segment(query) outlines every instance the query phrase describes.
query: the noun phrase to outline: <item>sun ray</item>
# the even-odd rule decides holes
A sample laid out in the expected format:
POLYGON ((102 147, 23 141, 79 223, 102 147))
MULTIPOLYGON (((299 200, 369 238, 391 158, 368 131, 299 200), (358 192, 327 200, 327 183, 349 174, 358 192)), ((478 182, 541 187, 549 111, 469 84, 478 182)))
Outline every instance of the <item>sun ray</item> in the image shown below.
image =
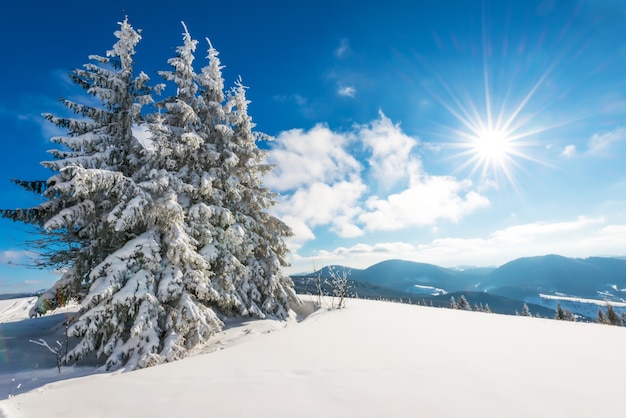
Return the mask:
POLYGON ((483 53, 483 68, 484 88, 485 96, 486 118, 489 131, 493 129, 492 122, 491 102, 490 85, 490 81, 488 63, 488 48, 484 46, 488 45, 487 31, 486 28, 486 15, 485 4, 483 1, 482 18, 482 31, 483 53))
MULTIPOLYGON (((504 180, 517 189, 516 175, 526 172, 523 161, 554 167, 540 157, 538 150, 546 146, 539 140, 546 139, 546 132, 566 125, 581 118, 571 118, 546 124, 539 118, 550 104, 544 100, 536 100, 553 73, 560 56, 553 59, 520 96, 518 100, 514 99, 517 87, 513 76, 506 83, 504 94, 499 97, 495 95, 488 51, 484 46, 481 59, 483 101, 476 101, 465 86, 453 88, 438 72, 432 71, 442 90, 437 94, 431 86, 425 86, 433 98, 460 124, 455 127, 438 124, 452 141, 440 144, 446 148, 453 148, 458 151, 447 158, 464 159, 452 172, 456 174, 469 169, 469 177, 480 176, 483 180, 494 179, 504 180)), ((486 31, 483 27, 483 45, 488 43, 486 31)))

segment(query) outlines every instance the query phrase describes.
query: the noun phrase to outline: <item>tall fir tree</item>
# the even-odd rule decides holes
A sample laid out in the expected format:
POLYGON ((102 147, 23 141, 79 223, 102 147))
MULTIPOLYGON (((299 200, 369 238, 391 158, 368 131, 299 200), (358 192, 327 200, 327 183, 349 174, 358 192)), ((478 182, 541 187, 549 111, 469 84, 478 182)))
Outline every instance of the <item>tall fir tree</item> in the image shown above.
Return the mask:
POLYGON ((256 140, 268 138, 253 131, 254 125, 248 113, 248 101, 245 94, 245 88, 239 80, 227 103, 227 121, 234 131, 229 142, 224 141, 217 148, 221 155, 222 164, 227 170, 222 185, 225 191, 225 207, 229 208, 234 218, 236 227, 243 232, 243 245, 235 247, 237 257, 245 267, 244 275, 239 278, 240 283, 238 292, 248 311, 263 318, 266 312, 284 318, 287 314, 286 309, 289 305, 289 300, 295 300, 292 280, 282 273, 282 268, 288 265, 286 258, 287 250, 284 238, 292 234, 291 229, 281 221, 268 213, 268 209, 275 204, 275 194, 263 186, 261 178, 273 168, 265 162, 266 153, 258 148, 256 140))
POLYGON ((4 211, 3 215, 17 221, 26 222, 42 232, 41 238, 30 243, 40 252, 38 259, 39 266, 54 267, 64 272, 60 280, 39 299, 33 313, 42 313, 63 303, 70 298, 82 298, 90 283, 89 273, 108 255, 112 242, 122 243, 134 233, 131 229, 122 234, 111 228, 106 218, 112 213, 117 213, 122 221, 129 214, 120 212, 125 203, 134 197, 138 189, 125 180, 125 175, 131 173, 140 165, 142 146, 133 134, 133 126, 142 123, 141 108, 152 101, 147 75, 142 72, 137 75, 132 71, 135 47, 142 37, 125 19, 115 33, 117 41, 105 56, 91 55, 89 63, 71 73, 71 79, 88 94, 96 97, 99 103, 89 104, 62 99, 62 104, 79 117, 61 117, 46 113, 44 117, 56 125, 69 131, 65 136, 52 137, 52 141, 61 145, 59 149, 51 150, 54 160, 41 163, 56 173, 44 182, 14 181, 20 185, 43 196, 47 200, 35 208, 4 211))
POLYGON ((292 232, 285 224, 267 213, 275 196, 261 184, 261 175, 270 169, 255 141, 265 136, 254 132, 241 82, 226 96, 217 51, 209 44, 209 64, 197 75, 192 65, 197 44, 184 26, 183 43, 169 62, 173 70, 158 73, 176 87, 176 94, 156 104, 158 111, 149 118, 150 143, 142 145, 133 134, 133 126, 143 121, 141 107, 152 102, 151 90, 162 91, 165 85, 148 88, 145 74, 133 77, 133 57, 140 35, 124 20, 115 35, 119 39, 106 57, 92 56, 96 63, 75 71, 73 80, 103 101, 100 107, 64 102, 83 117, 79 119, 48 117, 53 123, 69 129, 69 135, 53 139, 70 149, 54 151, 56 161, 43 163, 57 172, 47 183, 23 182, 24 187, 43 191, 48 201, 30 211, 7 211, 9 217, 43 227, 65 246, 60 260, 69 264, 69 270, 41 300, 36 309, 42 312, 63 302, 69 297, 81 299, 82 309, 69 331, 81 339, 66 357, 73 361, 92 353, 105 358, 108 370, 125 364, 132 369, 179 359, 222 327, 221 314, 286 317, 291 303, 299 303, 290 280, 280 270, 287 265, 284 238, 292 232))

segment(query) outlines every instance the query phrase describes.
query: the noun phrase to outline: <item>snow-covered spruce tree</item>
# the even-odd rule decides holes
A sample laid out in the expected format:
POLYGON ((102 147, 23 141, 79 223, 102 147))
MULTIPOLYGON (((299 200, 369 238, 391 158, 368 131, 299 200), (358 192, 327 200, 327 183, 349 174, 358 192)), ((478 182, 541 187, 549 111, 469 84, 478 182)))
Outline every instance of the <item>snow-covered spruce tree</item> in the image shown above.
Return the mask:
POLYGON ((92 285, 86 300, 90 308, 72 328, 84 338, 69 356, 80 357, 91 351, 107 356, 107 368, 123 365, 141 367, 182 357, 193 347, 220 329, 223 325, 216 312, 285 318, 291 300, 296 300, 290 281, 279 270, 285 263, 286 248, 282 238, 290 230, 278 220, 266 214, 272 195, 261 185, 259 174, 265 166, 251 161, 245 154, 262 156, 255 143, 243 90, 234 92, 227 100, 224 95, 220 64, 215 49, 209 48, 209 64, 199 76, 193 69, 194 53, 197 44, 185 28, 182 45, 177 50, 177 56, 169 60, 172 70, 159 73, 164 79, 175 84, 177 94, 157 104, 160 109, 150 123, 152 151, 146 150, 144 164, 133 176, 134 183, 149 197, 137 219, 144 218, 145 231, 109 257, 91 273, 92 285), (95 330, 94 324, 105 324, 106 334, 95 330), (234 144, 240 137, 253 141, 244 145, 234 144), (253 200, 249 205, 241 201, 248 197, 253 200), (249 184, 259 189, 247 192, 249 184), (248 163, 238 166, 240 160, 248 163))
POLYGON ((119 212, 138 190, 125 180, 125 176, 133 172, 140 164, 141 145, 133 135, 132 126, 142 122, 141 113, 142 106, 152 101, 150 90, 147 86, 148 78, 144 73, 133 74, 133 59, 135 48, 141 37, 125 19, 115 33, 117 41, 105 56, 91 55, 89 63, 71 73, 71 79, 97 100, 85 100, 85 104, 64 99, 62 103, 78 117, 60 117, 45 113, 46 118, 57 126, 68 129, 68 135, 51 138, 62 147, 51 151, 54 160, 41 163, 56 173, 46 181, 14 181, 20 185, 44 197, 46 201, 35 208, 4 211, 3 216, 32 225, 42 233, 41 238, 31 243, 35 250, 40 250, 38 264, 44 267, 55 267, 65 271, 60 280, 41 297, 31 313, 41 314, 71 298, 82 298, 84 289, 90 285, 89 273, 109 254, 111 248, 124 242, 136 233, 131 230, 121 233, 108 226, 106 218, 109 214, 119 212))
POLYGON ((565 315, 560 303, 557 303, 557 306, 555 315, 555 319, 560 320, 565 320, 565 315))
POLYGON ((178 95, 162 102, 165 113, 157 114, 151 129, 155 136, 155 154, 161 162, 160 169, 179 180, 177 199, 185 215, 187 231, 199 252, 211 266, 202 279, 194 280, 183 279, 181 284, 191 291, 199 301, 215 307, 220 311, 262 317, 269 314, 282 318, 286 317, 290 301, 297 301, 291 280, 280 271, 287 263, 285 258, 287 251, 283 238, 292 232, 287 226, 266 212, 273 203, 274 194, 262 186, 261 175, 272 168, 263 163, 265 155, 257 146, 257 139, 266 137, 252 131, 253 127, 248 113, 244 87, 239 82, 226 98, 218 53, 209 42, 208 63, 199 74, 194 74, 193 63, 196 45, 185 28, 183 45, 178 50, 178 56, 169 61, 174 71, 159 72, 165 79, 176 84, 178 95))
POLYGON ((163 234, 162 243, 166 247, 163 252, 158 290, 159 301, 166 307, 163 359, 168 361, 184 356, 188 349, 203 341, 223 326, 212 307, 229 306, 212 284, 213 269, 211 264, 215 257, 214 235, 209 213, 218 212, 222 209, 212 204, 215 193, 209 171, 216 163, 216 154, 213 148, 207 141, 207 125, 199 114, 200 101, 193 63, 197 43, 184 26, 183 44, 177 48, 177 56, 168 60, 173 70, 158 72, 164 79, 175 84, 177 94, 158 103, 160 111, 153 116, 150 125, 151 138, 154 150, 148 156, 149 170, 143 170, 153 195, 163 234))
POLYGON ((460 296, 456 303, 456 309, 465 310, 467 310, 472 311, 471 306, 467 300, 464 295, 460 295, 460 296))
POLYGON ((621 317, 620 317, 611 304, 607 303, 607 309, 605 318, 606 318, 608 324, 617 326, 621 326, 623 325, 621 317))
MULTIPOLYGON (((40 312, 74 297, 81 300, 83 308, 69 331, 81 340, 66 356, 71 361, 92 352, 105 357, 108 369, 124 364, 143 366, 162 361, 164 319, 168 309, 160 304, 156 296, 162 257, 161 231, 157 222, 169 216, 159 217, 150 188, 137 182, 139 169, 144 166, 144 149, 133 134, 133 126, 142 121, 141 108, 152 100, 145 73, 133 76, 133 56, 140 37, 126 19, 115 34, 118 40, 105 57, 92 56, 93 63, 73 72, 72 79, 89 93, 100 100, 99 104, 90 105, 64 101, 69 108, 78 114, 79 118, 64 118, 46 115, 54 124, 69 129, 69 135, 52 139, 65 148, 53 152, 55 160, 43 164, 57 172, 49 179, 44 194, 49 199, 35 210, 38 216, 32 219, 54 236, 59 237, 61 258, 57 260, 69 266, 61 278, 39 301, 36 310, 40 312)), ((53 246, 50 251, 60 250, 53 246)))
POLYGON ((194 216, 202 217, 202 201, 213 201, 212 181, 207 171, 216 163, 215 153, 206 140, 206 130, 199 115, 198 89, 193 64, 196 43, 185 28, 182 46, 177 48, 177 56, 167 61, 174 69, 158 73, 166 80, 175 83, 177 95, 158 103, 159 111, 153 116, 149 126, 151 145, 146 151, 143 166, 134 173, 133 180, 151 198, 140 216, 146 216, 146 232, 114 253, 92 273, 94 282, 86 301, 90 308, 72 328, 84 338, 70 353, 71 358, 79 358, 93 351, 107 357, 106 366, 111 369, 125 364, 129 367, 142 367, 184 357, 189 349, 204 341, 224 326, 212 306, 220 306, 221 296, 210 283, 213 275, 211 262, 215 256, 214 246, 202 244, 194 235, 196 228, 211 236, 213 229, 208 219, 202 219, 196 226, 194 216), (105 325, 103 330, 92 327, 93 323, 105 325))
MULTIPOLYGON (((152 101, 145 74, 132 79, 132 54, 140 36, 124 21, 116 35, 120 39, 108 56, 121 58, 119 67, 109 68, 110 61, 95 56, 100 65, 86 66, 87 72, 76 72, 88 91, 102 98, 102 108, 72 105, 84 118, 76 120, 50 117, 57 125, 68 127, 70 135, 56 139, 71 151, 55 151, 56 161, 45 164, 59 172, 48 182, 44 193, 51 201, 37 208, 35 220, 73 245, 74 257, 68 271, 50 292, 51 300, 60 293, 81 298, 83 309, 69 330, 81 340, 66 356, 71 361, 92 353, 105 358, 106 368, 143 367, 180 358, 223 326, 216 312, 285 318, 291 300, 297 301, 290 280, 280 272, 287 250, 282 238, 291 232, 283 223, 266 213, 274 196, 262 186, 259 175, 269 168, 263 162, 247 111, 244 89, 239 83, 226 99, 217 52, 210 46, 209 64, 199 76, 192 69, 196 44, 185 29, 183 45, 177 49, 177 56, 168 61, 174 70, 159 74, 176 85, 177 95, 158 103, 159 110, 150 121, 151 145, 143 147, 132 134, 132 125, 139 122, 141 105, 152 101), (104 74, 116 77, 111 88, 104 74)), ((53 300, 61 303, 66 297, 53 300)))
POLYGON ((230 251, 245 267, 244 274, 237 278, 237 294, 244 304, 246 313, 261 317, 268 313, 282 318, 286 317, 290 301, 297 301, 291 279, 282 273, 282 268, 288 265, 286 258, 288 252, 284 239, 292 234, 291 229, 281 221, 268 213, 268 209, 275 204, 276 195, 262 185, 262 177, 273 168, 265 162, 266 153, 257 147, 257 139, 269 139, 264 135, 253 131, 254 125, 247 111, 249 102, 246 98, 244 85, 239 80, 227 99, 226 108, 226 123, 232 130, 231 136, 217 135, 216 149, 219 154, 218 165, 223 169, 216 177, 216 181, 222 191, 222 205, 232 213, 234 222, 230 228, 238 231, 241 238, 241 245, 234 246, 230 251))

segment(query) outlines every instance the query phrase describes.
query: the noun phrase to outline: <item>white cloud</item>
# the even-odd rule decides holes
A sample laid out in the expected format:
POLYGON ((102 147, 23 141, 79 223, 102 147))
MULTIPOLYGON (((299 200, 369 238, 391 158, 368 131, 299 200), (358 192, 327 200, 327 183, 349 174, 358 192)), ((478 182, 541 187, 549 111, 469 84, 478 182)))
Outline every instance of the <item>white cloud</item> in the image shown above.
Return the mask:
POLYGON ((281 132, 272 144, 272 150, 267 161, 276 165, 275 169, 267 175, 264 181, 270 188, 282 192, 308 186, 316 182, 332 183, 343 180, 350 176, 355 175, 361 170, 361 166, 355 158, 345 150, 353 139, 348 135, 333 132, 326 125, 318 124, 307 132, 297 129, 281 132))
POLYGON ((606 133, 599 134, 597 133, 593 135, 589 142, 588 152, 593 154, 601 151, 605 149, 614 143, 624 140, 626 137, 626 129, 621 127, 606 133))
POLYGON ((378 243, 373 245, 363 244, 357 244, 349 248, 339 247, 331 252, 325 251, 320 251, 320 255, 337 256, 355 255, 364 254, 369 256, 373 253, 382 253, 388 256, 400 253, 404 253, 415 250, 413 245, 403 242, 394 242, 392 243, 378 243))
POLYGON ((331 230, 337 233, 337 235, 343 238, 355 238, 364 235, 364 232, 361 228, 354 224, 349 216, 338 216, 333 224, 331 230))
POLYGON ((334 54, 337 58, 345 58, 351 51, 351 50, 348 38, 344 38, 340 40, 340 45, 335 49, 334 54))
POLYGON ((567 145, 564 149, 561 155, 567 158, 573 157, 576 153, 576 147, 573 145, 567 145))
POLYGON ((293 230, 293 236, 287 238, 286 242, 291 251, 295 252, 299 250, 305 242, 315 239, 315 235, 306 223, 305 220, 289 214, 283 214, 280 219, 287 224, 293 230))
POLYGON ((331 184, 316 182, 307 187, 300 188, 294 193, 285 197, 276 208, 276 214, 289 225, 289 219, 299 228, 294 230, 295 234, 299 241, 311 239, 312 232, 302 236, 298 234, 298 230, 304 231, 303 225, 310 229, 317 226, 324 225, 330 226, 332 231, 341 237, 346 238, 362 235, 362 231, 352 221, 360 212, 358 202, 367 187, 357 177, 351 181, 342 181, 331 184))
POLYGON ((404 242, 389 242, 387 243, 379 243, 372 245, 360 243, 350 247, 339 247, 333 250, 321 250, 313 256, 309 257, 296 257, 295 259, 301 271, 307 271, 308 266, 315 264, 319 267, 332 264, 341 264, 355 268, 366 268, 378 262, 390 259, 405 259, 409 260, 416 253, 416 248, 411 244, 404 242))
POLYGON ((402 242, 371 244, 360 243, 352 246, 323 250, 308 258, 299 258, 297 261, 308 262, 312 259, 317 259, 326 263, 342 264, 354 268, 364 268, 381 261, 391 259, 401 259, 435 264, 447 267, 463 265, 484 266, 500 265, 520 257, 537 256, 549 254, 557 254, 570 257, 609 256, 626 256, 626 225, 620 224, 604 225, 604 218, 591 218, 582 216, 570 221, 527 223, 493 231, 485 236, 465 238, 452 237, 438 238, 427 243, 417 244, 402 242))
POLYGON ((525 242, 530 242, 535 240, 539 237, 581 230, 591 225, 598 225, 604 222, 604 218, 597 218, 579 217, 574 221, 552 222, 539 222, 513 226, 500 230, 494 232, 491 239, 494 243, 507 245, 525 242))
POLYGON ((386 188, 394 186, 398 181, 407 177, 409 168, 413 165, 420 164, 416 158, 411 156, 411 152, 414 147, 418 145, 418 140, 407 135, 401 130, 399 124, 395 124, 381 112, 379 112, 379 118, 367 125, 361 126, 358 133, 359 138, 371 153, 369 160, 372 174, 376 182, 386 188))
POLYGON ((309 187, 301 189, 288 198, 289 212, 299 214, 299 218, 308 220, 312 226, 323 225, 332 223, 336 213, 343 211, 345 207, 353 207, 365 188, 363 184, 357 181, 353 183, 343 181, 330 185, 323 183, 314 183, 309 187))
POLYGON ((368 210, 359 217, 360 221, 364 223, 367 230, 376 231, 383 231, 398 230, 412 226, 427 226, 435 224, 439 220, 448 220, 456 222, 464 216, 478 209, 489 205, 488 199, 473 191, 467 189, 472 185, 468 182, 459 182, 452 177, 434 176, 425 176, 421 180, 413 181, 408 189, 383 199, 376 197, 369 198, 365 205, 368 210))
POLYGON ((373 244, 359 243, 349 247, 338 247, 334 249, 320 250, 308 257, 303 257, 293 254, 291 258, 292 262, 291 272, 300 272, 309 271, 313 262, 319 265, 339 264, 354 268, 365 268, 382 261, 392 259, 399 259, 437 264, 442 260, 450 260, 449 255, 463 251, 457 250, 453 247, 445 246, 415 245, 405 242, 390 242, 373 244))
POLYGON ((610 225, 603 228, 599 231, 599 234, 603 236, 613 237, 623 239, 621 238, 626 238, 626 225, 610 225))
POLYGON ((338 95, 352 98, 355 97, 356 93, 356 89, 354 87, 350 86, 340 86, 337 92, 338 95))
POLYGON ((0 264, 22 264, 35 257, 37 254, 31 251, 23 250, 5 250, 0 252, 0 264))
POLYGON ((357 238, 371 231, 387 231, 415 227, 433 227, 440 221, 457 221, 468 214, 489 204, 487 198, 475 191, 471 182, 458 180, 450 176, 432 176, 424 172, 420 159, 412 152, 420 143, 405 133, 380 111, 380 117, 368 124, 354 126, 351 132, 333 132, 327 125, 319 124, 309 130, 295 129, 280 133, 273 142, 268 161, 277 167, 265 177, 265 185, 282 193, 282 197, 274 209, 274 213, 294 229, 295 236, 290 239, 290 248, 295 252, 308 241, 316 238, 316 228, 324 228, 341 238, 357 238), (368 161, 363 166, 353 154, 353 150, 359 151, 359 158, 368 161), (374 189, 379 195, 370 195, 374 189))

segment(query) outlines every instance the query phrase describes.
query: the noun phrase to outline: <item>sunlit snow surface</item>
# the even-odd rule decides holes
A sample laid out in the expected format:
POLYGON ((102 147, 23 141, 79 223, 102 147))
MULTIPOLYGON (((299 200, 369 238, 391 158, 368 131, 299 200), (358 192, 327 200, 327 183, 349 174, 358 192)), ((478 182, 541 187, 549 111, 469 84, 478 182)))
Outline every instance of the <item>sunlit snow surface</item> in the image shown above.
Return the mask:
MULTIPOLYGON (((173 363, 128 373, 106 373, 45 384, 28 393, 21 391, 13 398, 0 401, 0 416, 13 417, 105 417, 140 416, 163 417, 196 416, 227 417, 382 417, 578 417, 617 416, 623 413, 623 378, 626 374, 626 362, 622 361, 626 338, 626 329, 602 325, 567 322, 349 299, 345 310, 319 310, 301 322, 253 321, 235 324, 215 338, 204 353, 173 363)), ((56 370, 27 370, 34 375, 39 375, 41 384, 55 378, 56 370)), ((23 348, 34 352, 42 349, 24 342, 23 348)), ((3 367, 0 380, 12 378, 3 367)), ((23 327, 30 327, 36 320, 21 321, 23 327)))

